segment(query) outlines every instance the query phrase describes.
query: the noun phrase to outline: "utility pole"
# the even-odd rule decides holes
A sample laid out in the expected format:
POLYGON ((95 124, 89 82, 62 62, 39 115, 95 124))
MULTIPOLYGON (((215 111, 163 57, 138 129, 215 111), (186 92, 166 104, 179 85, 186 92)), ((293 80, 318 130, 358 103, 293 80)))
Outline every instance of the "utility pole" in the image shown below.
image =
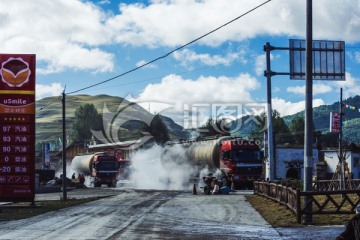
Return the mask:
MULTIPOLYGON (((306 77, 305 116, 305 127, 304 166, 304 191, 312 191, 312 159, 313 153, 312 130, 313 119, 312 102, 312 96, 313 92, 312 87, 313 87, 312 80, 313 76, 312 69, 313 71, 312 62, 312 42, 313 38, 312 33, 312 0, 307 0, 306 3, 306 77)), ((304 204, 307 206, 307 213, 304 218, 304 224, 312 224, 312 199, 306 196, 304 204)))
POLYGON ((268 41, 264 47, 264 51, 266 52, 266 63, 267 67, 265 73, 265 75, 267 79, 267 132, 268 140, 267 138, 268 146, 268 150, 269 172, 269 181, 272 182, 274 181, 274 153, 273 138, 272 117, 272 101, 271 103, 272 98, 271 89, 271 79, 272 75, 270 61, 270 53, 272 49, 272 47, 268 41))
POLYGON ((339 155, 340 171, 340 190, 345 190, 345 178, 344 173, 345 175, 344 163, 345 159, 343 155, 344 155, 342 149, 342 136, 343 138, 342 129, 342 117, 343 113, 342 102, 342 88, 340 88, 340 102, 339 109, 340 113, 339 114, 339 122, 340 120, 339 127, 339 155))
POLYGON ((62 132, 62 152, 63 170, 62 184, 63 192, 63 200, 67 201, 67 197, 66 178, 66 137, 66 130, 65 111, 65 88, 62 94, 62 123, 63 127, 62 132))

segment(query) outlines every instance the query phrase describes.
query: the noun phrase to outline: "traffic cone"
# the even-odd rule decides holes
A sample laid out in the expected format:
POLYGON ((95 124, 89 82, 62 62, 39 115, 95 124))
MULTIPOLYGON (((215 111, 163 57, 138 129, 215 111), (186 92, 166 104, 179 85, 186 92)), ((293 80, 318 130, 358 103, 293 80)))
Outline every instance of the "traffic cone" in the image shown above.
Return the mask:
POLYGON ((197 195, 196 185, 194 182, 192 192, 193 195, 197 195))

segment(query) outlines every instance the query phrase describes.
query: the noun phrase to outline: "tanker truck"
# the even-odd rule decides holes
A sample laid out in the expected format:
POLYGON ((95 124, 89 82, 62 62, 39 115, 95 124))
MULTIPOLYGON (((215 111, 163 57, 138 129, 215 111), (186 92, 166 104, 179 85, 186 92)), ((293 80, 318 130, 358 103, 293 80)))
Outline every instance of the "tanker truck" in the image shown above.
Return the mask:
POLYGON ((165 145, 162 155, 162 161, 165 165, 167 161, 174 161, 176 162, 187 161, 196 165, 200 168, 208 167, 210 171, 216 171, 218 168, 221 172, 221 176, 217 177, 222 181, 222 185, 229 185, 230 180, 234 183, 236 187, 244 187, 252 188, 254 180, 257 180, 261 178, 263 170, 262 158, 260 152, 259 146, 252 140, 246 140, 228 136, 206 139, 201 139, 194 141, 171 142, 165 145))
POLYGON ((97 153, 93 154, 75 156, 71 164, 72 169, 78 173, 78 174, 82 174, 86 176, 91 176, 94 180, 94 187, 99 187, 103 184, 107 184, 109 188, 110 187, 116 187, 117 182, 118 168, 118 162, 116 157, 112 155, 107 155, 103 153, 97 153))

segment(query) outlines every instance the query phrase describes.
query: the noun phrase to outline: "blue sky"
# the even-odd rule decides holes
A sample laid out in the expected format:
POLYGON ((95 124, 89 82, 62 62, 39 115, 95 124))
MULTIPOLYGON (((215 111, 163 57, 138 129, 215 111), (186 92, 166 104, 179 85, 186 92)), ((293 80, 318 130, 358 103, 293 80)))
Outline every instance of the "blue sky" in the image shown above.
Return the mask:
MULTIPOLYGON (((32 53, 37 55, 37 99, 52 96, 58 96, 66 85, 66 92, 70 93, 116 76, 163 55, 203 35, 265 2, 265 0, 157 0, 145 1, 85 0, 0 0, 1 31, 0 40, 2 53, 32 53)), ((145 107, 151 102, 151 112, 160 112, 162 103, 174 106, 172 114, 183 115, 184 109, 194 106, 203 106, 207 108, 213 104, 233 104, 266 103, 266 80, 263 74, 265 67, 265 57, 262 46, 267 42, 278 47, 288 47, 288 39, 305 39, 305 0, 272 0, 261 7, 236 21, 167 57, 136 71, 101 85, 76 93, 93 95, 104 94, 123 97, 143 103, 145 107)), ((344 98, 360 94, 359 80, 360 76, 360 2, 356 0, 315 0, 313 4, 313 40, 327 40, 346 41, 346 82, 326 81, 314 81, 314 106, 332 103, 339 100, 340 85, 344 90, 344 98)), ((274 76, 272 82, 272 98, 273 108, 279 111, 282 116, 295 113, 304 109, 304 81, 290 80, 288 76, 274 76)), ((271 57, 272 71, 289 72, 288 51, 273 51, 271 57)), ((206 115, 203 111, 201 118, 206 120, 206 115)))

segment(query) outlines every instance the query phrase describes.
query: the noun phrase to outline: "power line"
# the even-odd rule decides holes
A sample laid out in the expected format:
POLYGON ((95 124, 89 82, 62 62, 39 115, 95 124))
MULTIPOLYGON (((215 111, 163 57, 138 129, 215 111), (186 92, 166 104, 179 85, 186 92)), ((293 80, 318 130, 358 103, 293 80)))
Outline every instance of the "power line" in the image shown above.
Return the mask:
POLYGON ((58 97, 54 99, 50 102, 48 103, 44 106, 38 109, 38 111, 40 111, 46 108, 50 105, 57 101, 59 101, 61 99, 61 95, 58 96, 58 97))
MULTIPOLYGON (((101 89, 111 88, 120 86, 124 86, 128 85, 133 84, 144 82, 151 81, 158 79, 160 79, 166 76, 167 75, 161 75, 159 76, 154 76, 154 77, 141 80, 129 82, 118 84, 102 88, 101 89)), ((219 65, 212 65, 204 67, 200 68, 197 68, 192 70, 184 71, 175 72, 172 74, 185 74, 197 71, 199 71, 211 68, 218 66, 219 65)))
POLYGON ((272 0, 268 0, 250 10, 235 18, 222 25, 207 33, 183 45, 167 53, 148 62, 137 67, 127 71, 123 73, 103 81, 86 87, 80 89, 75 91, 70 92, 67 94, 72 94, 91 88, 105 83, 113 80, 120 77, 128 74, 142 68, 155 62, 159 60, 167 57, 173 53, 187 46, 192 44, 197 41, 211 34, 228 25, 233 22, 250 13, 261 7, 271 1, 272 0))

